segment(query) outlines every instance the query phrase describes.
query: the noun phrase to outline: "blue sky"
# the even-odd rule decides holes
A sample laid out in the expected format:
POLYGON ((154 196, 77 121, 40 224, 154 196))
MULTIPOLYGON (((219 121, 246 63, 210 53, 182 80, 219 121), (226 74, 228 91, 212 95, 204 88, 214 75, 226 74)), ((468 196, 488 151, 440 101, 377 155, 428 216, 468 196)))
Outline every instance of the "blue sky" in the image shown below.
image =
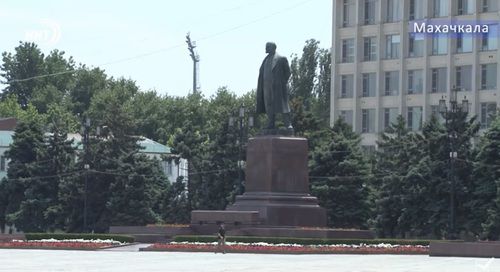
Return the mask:
POLYGON ((301 53, 305 40, 312 38, 320 41, 320 47, 331 48, 331 30, 332 0, 243 0, 141 1, 69 0, 65 1, 1 0, 0 7, 0 52, 13 51, 21 39, 35 41, 45 53, 57 48, 64 51, 78 62, 103 68, 110 76, 130 78, 137 81, 142 90, 155 89, 158 93, 183 96, 192 89, 192 64, 185 42, 186 33, 190 32, 193 40, 197 41, 197 49, 200 56, 200 82, 202 92, 209 97, 219 86, 226 86, 239 95, 255 88, 260 63, 265 56, 264 48, 267 41, 277 42, 279 53, 288 57, 293 53, 301 53))

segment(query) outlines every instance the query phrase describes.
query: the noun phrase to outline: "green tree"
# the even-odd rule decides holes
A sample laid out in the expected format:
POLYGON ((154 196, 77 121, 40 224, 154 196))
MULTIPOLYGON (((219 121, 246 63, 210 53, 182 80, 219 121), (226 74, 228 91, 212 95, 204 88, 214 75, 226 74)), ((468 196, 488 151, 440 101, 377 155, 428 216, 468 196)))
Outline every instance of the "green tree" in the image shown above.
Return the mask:
POLYGON ((184 177, 180 176, 167 190, 164 195, 163 199, 162 212, 163 210, 162 219, 167 223, 189 223, 190 219, 190 211, 185 180, 184 182, 184 177))
POLYGON ((311 101, 312 101, 318 63, 318 56, 319 41, 312 39, 306 41, 301 57, 299 59, 296 55, 292 58, 291 65, 291 97, 296 98, 301 97, 305 106, 306 110, 310 110, 311 101))
POLYGON ((166 112, 164 98, 160 96, 154 91, 150 91, 146 92, 140 92, 136 94, 130 102, 130 107, 133 116, 137 121, 137 126, 138 134, 153 140, 163 142, 161 143, 166 143, 168 137, 165 136, 166 131, 163 129, 170 124, 168 124, 169 120, 165 118, 166 112))
POLYGON ((91 104, 91 101, 94 95, 102 91, 107 88, 108 81, 107 76, 104 72, 105 71, 98 68, 90 69, 84 66, 81 66, 74 75, 75 79, 74 87, 69 90, 69 103, 72 110, 73 114, 77 115, 78 114, 82 115, 87 112, 91 104))
POLYGON ((118 170, 119 175, 114 177, 114 181, 110 186, 110 195, 106 205, 111 217, 110 220, 111 225, 136 225, 141 226, 158 222, 161 216, 160 212, 157 208, 161 202, 161 197, 168 188, 168 182, 159 166, 159 162, 148 158, 143 154, 132 154, 122 158, 118 170))
POLYGON ((370 166, 360 147, 361 137, 352 131, 352 128, 339 118, 331 129, 329 141, 318 147, 313 151, 310 169, 311 175, 317 177, 312 180, 311 185, 313 195, 317 196, 321 206, 327 209, 328 221, 329 226, 341 228, 366 228, 370 210, 368 200, 370 176, 371 175, 370 166))
POLYGON ((7 207, 6 211, 7 223, 15 224, 17 228, 27 232, 45 231, 48 223, 44 213, 48 206, 52 203, 54 194, 54 187, 43 178, 45 171, 45 166, 38 161, 45 156, 46 148, 44 144, 44 135, 39 124, 33 121, 27 122, 21 122, 16 128, 12 143, 6 153, 6 157, 10 160, 5 187, 8 194, 7 207))
POLYGON ((403 177, 409 167, 415 144, 402 116, 398 116, 397 121, 389 126, 384 133, 381 134, 381 141, 378 142, 379 148, 377 155, 376 165, 374 169, 375 178, 374 181, 376 205, 376 215, 374 221, 377 231, 381 237, 387 237, 404 236, 405 230, 400 227, 399 222, 403 207, 403 185, 404 181, 403 177))
POLYGON ((75 156, 75 149, 73 146, 73 140, 68 138, 68 130, 71 126, 60 116, 53 118, 50 128, 50 133, 46 138, 46 152, 43 161, 46 161, 45 166, 44 173, 47 178, 44 178, 46 188, 51 188, 51 194, 46 208, 44 212, 44 216, 47 220, 47 228, 52 231, 64 228, 66 219, 63 215, 61 204, 59 197, 65 197, 61 195, 60 189, 62 181, 68 177, 68 175, 74 175, 74 165, 73 160, 75 156))
POLYGON ((4 99, 10 95, 14 95, 17 97, 19 105, 24 109, 27 107, 32 97, 33 91, 37 88, 44 85, 45 81, 41 78, 38 78, 30 80, 24 80, 26 79, 45 74, 46 70, 44 64, 44 55, 35 43, 21 42, 15 49, 15 53, 2 52, 2 59, 3 63, 0 67, 0 76, 4 77, 7 83, 7 87, 2 92, 2 99, 4 99))
POLYGON ((331 54, 330 50, 326 49, 320 49, 319 52, 318 67, 319 65, 319 73, 317 77, 317 83, 314 89, 314 93, 316 98, 315 103, 313 103, 313 110, 316 116, 321 120, 322 120, 322 124, 326 126, 329 125, 330 108, 331 82, 331 54))
POLYGON ((481 138, 479 146, 479 151, 476 157, 474 168, 474 185, 473 197, 468 204, 469 208, 469 212, 473 212, 469 218, 470 226, 473 232, 487 239, 498 239, 500 235, 499 227, 500 225, 500 137, 500 118, 497 117, 485 133, 481 138))

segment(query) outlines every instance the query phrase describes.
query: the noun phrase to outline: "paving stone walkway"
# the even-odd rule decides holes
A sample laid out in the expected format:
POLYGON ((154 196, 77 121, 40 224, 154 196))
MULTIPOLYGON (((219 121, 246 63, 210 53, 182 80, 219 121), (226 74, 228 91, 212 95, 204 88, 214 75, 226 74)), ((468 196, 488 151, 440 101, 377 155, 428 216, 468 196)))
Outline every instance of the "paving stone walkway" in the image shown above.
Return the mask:
POLYGON ((406 272, 494 272, 500 271, 500 259, 450 258, 442 258, 423 256, 382 255, 304 255, 232 254, 192 253, 146 252, 111 251, 73 251, 51 250, 0 250, 0 271, 33 272, 62 272, 105 272, 168 271, 185 272, 241 272, 268 272, 296 271, 305 272, 328 271, 342 272, 346 271, 359 272, 389 271, 406 272))

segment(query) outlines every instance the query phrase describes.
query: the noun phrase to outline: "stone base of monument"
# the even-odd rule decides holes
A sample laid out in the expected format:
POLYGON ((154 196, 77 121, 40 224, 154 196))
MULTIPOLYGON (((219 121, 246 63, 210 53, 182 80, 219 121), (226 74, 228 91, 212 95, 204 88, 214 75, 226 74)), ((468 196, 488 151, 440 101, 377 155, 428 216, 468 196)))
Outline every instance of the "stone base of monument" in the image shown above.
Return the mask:
POLYGON ((235 203, 227 208, 228 211, 257 211, 262 224, 270 226, 285 226, 308 227, 322 227, 326 226, 326 211, 318 205, 317 198, 308 194, 290 193, 249 192, 237 197, 235 203))
POLYGON ((246 182, 246 192, 242 195, 236 197, 235 203, 227 207, 225 211, 191 211, 191 227, 197 234, 213 234, 217 232, 218 224, 225 223, 229 235, 265 236, 280 237, 335 238, 351 238, 366 239, 375 237, 372 232, 359 230, 342 230, 328 229, 325 209, 319 206, 317 198, 309 194, 308 169, 308 151, 307 138, 287 137, 273 135, 255 137, 249 140, 247 151, 246 182))
POLYGON ((311 228, 289 227, 262 227, 239 228, 228 231, 228 235, 235 236, 245 236, 268 237, 288 237, 309 238, 332 239, 374 239, 375 237, 373 231, 361 230, 338 229, 322 228, 311 228))

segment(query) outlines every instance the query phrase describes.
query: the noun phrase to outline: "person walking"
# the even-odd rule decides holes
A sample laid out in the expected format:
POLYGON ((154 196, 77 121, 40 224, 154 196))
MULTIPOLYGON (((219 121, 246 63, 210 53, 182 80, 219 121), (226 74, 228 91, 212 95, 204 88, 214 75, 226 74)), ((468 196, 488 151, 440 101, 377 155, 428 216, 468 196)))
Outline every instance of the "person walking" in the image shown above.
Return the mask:
POLYGON ((218 238, 218 241, 217 248, 215 253, 217 253, 217 251, 221 252, 224 254, 226 253, 225 249, 225 246, 226 234, 224 222, 219 225, 219 229, 217 234, 218 238))

